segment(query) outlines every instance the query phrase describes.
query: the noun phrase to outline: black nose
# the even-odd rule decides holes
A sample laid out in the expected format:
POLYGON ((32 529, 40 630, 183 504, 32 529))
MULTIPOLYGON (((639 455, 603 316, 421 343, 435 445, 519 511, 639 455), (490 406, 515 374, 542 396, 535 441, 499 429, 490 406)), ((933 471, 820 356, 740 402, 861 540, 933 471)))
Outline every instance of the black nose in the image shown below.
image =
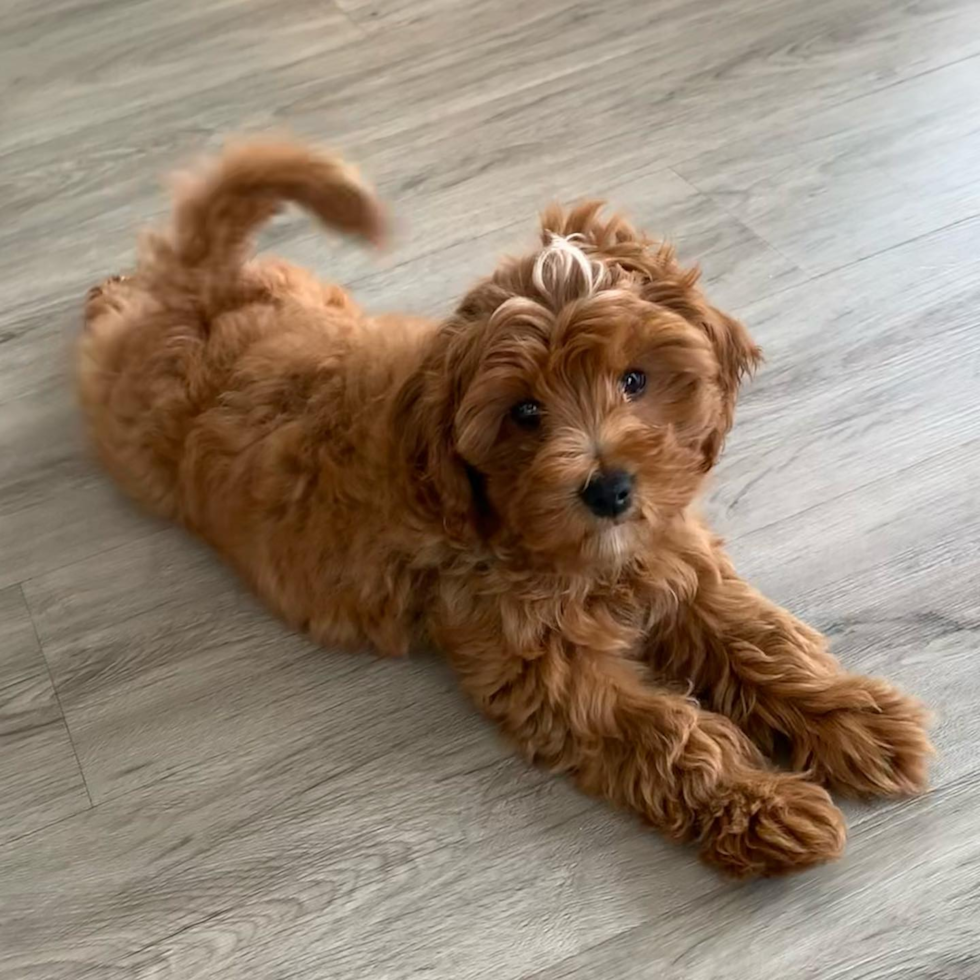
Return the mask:
POLYGON ((633 478, 621 469, 600 473, 591 479, 581 492, 582 499, 592 512, 599 517, 610 518, 619 516, 630 507, 632 496, 633 478))

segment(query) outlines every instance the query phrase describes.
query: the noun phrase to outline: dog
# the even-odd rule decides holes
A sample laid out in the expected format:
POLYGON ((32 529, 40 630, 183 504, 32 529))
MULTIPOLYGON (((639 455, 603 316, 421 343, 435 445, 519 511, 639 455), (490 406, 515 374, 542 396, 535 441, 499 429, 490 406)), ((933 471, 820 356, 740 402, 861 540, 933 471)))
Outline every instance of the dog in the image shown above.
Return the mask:
POLYGON ((328 226, 380 244, 387 222, 368 184, 339 159, 287 141, 234 144, 177 188, 171 229, 146 235, 134 275, 112 278, 90 292, 78 352, 80 398, 95 449, 120 487, 151 512, 175 520, 218 550, 285 621, 320 643, 399 656, 419 641, 434 643, 448 658, 466 695, 530 761, 567 776, 586 793, 628 810, 672 840, 695 842, 704 861, 735 877, 779 875, 837 858, 845 843, 845 823, 827 788, 862 797, 918 793, 925 788, 930 749, 925 708, 882 680, 843 672, 821 635, 744 583, 695 509, 698 492, 723 447, 741 382, 761 357, 744 326, 707 302, 695 271, 681 267, 672 249, 639 233, 622 216, 603 217, 601 201, 546 209, 541 218, 541 246, 523 257, 503 261, 442 321, 365 314, 346 291, 282 260, 250 258, 252 234, 287 201, 305 208, 328 226), (784 770, 769 760, 784 747, 784 770))

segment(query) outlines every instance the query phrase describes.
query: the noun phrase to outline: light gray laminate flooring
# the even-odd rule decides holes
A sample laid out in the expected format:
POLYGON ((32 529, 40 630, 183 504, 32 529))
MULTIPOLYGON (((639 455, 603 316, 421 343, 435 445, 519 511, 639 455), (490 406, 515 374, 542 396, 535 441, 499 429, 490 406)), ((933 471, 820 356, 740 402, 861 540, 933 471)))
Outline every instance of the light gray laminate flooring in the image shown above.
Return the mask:
POLYGON ((0 979, 5 980, 410 980, 743 980, 969 980, 980 976, 980 11, 977 0, 419 0, 0 0, 0 979), (376 182, 398 220, 395 247, 376 259, 292 216, 275 223, 266 242, 382 307, 438 314, 502 253, 532 241, 536 210, 554 197, 604 196, 702 263, 712 297, 744 318, 765 348, 768 362, 749 389, 706 505, 748 577, 828 633, 850 667, 890 675, 936 711, 934 791, 922 800, 847 806, 851 840, 843 861, 788 880, 732 885, 634 823, 515 760, 458 694, 449 672, 434 655, 393 662, 321 651, 281 626, 196 542, 135 512, 86 456, 68 375, 84 290, 131 260, 137 229, 166 212, 160 176, 236 132, 289 131, 342 148, 376 182))

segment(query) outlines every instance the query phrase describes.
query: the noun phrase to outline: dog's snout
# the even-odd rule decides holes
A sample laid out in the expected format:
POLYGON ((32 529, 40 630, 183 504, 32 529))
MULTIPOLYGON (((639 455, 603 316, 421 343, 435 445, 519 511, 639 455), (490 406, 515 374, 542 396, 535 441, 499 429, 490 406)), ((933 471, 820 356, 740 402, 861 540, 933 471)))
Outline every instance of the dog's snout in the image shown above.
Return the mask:
POLYGON ((630 506, 632 501, 633 479, 629 474, 621 470, 613 470, 606 472, 602 472, 593 477, 581 491, 581 497, 588 508, 597 516, 607 518, 614 518, 624 513, 630 506))

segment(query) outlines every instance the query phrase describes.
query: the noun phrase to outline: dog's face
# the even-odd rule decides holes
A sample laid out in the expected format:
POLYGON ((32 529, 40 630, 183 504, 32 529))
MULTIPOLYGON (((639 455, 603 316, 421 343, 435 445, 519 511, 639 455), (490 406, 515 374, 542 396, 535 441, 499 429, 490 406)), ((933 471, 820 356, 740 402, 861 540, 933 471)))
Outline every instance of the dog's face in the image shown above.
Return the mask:
POLYGON ((443 332, 436 360, 427 367, 429 414, 440 420, 421 437, 444 442, 444 451, 430 444, 425 451, 431 483, 446 517, 459 507, 473 530, 533 563, 569 569, 627 561, 656 528, 688 505, 717 455, 730 423, 738 381, 759 355, 742 327, 704 302, 693 274, 681 271, 668 250, 654 250, 622 221, 599 222, 595 204, 564 214, 554 210, 544 216, 544 248, 536 255, 503 265, 491 279, 472 290, 443 332))

